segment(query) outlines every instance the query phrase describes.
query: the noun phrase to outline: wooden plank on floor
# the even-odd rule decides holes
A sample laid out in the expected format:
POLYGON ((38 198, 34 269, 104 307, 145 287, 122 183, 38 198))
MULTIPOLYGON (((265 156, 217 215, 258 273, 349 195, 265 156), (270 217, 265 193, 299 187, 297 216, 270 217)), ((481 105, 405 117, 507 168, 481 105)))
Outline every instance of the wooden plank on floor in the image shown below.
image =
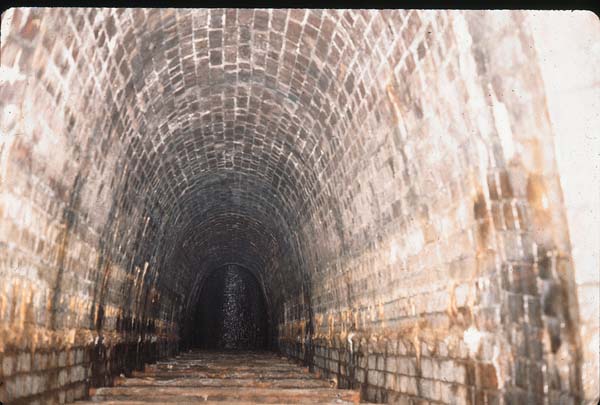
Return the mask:
MULTIPOLYGON (((74 403, 77 405, 97 405, 100 403, 104 405, 145 405, 149 404, 145 401, 132 401, 128 400, 118 401, 114 401, 104 401, 100 402, 94 401, 81 401, 74 403)), ((221 401, 187 400, 183 400, 175 403, 179 405, 221 405, 225 403, 221 401)), ((351 401, 336 400, 332 401, 325 401, 315 402, 311 401, 305 402, 296 402, 299 403, 322 404, 338 404, 336 405, 345 404, 354 404, 355 402, 351 401)), ((241 401, 227 401, 227 403, 234 403, 237 405, 256 405, 257 402, 241 401)))
POLYGON ((218 372, 204 371, 184 372, 186 371, 172 372, 165 371, 147 372, 132 372, 132 377, 151 377, 159 379, 186 378, 244 378, 283 379, 288 378, 309 379, 313 379, 316 377, 311 374, 298 371, 293 371, 279 372, 256 370, 254 371, 246 371, 228 372, 225 370, 218 372))
POLYGON ((115 379, 115 387, 106 387, 90 390, 91 400, 78 404, 131 405, 145 405, 152 403, 191 405, 213 403, 233 402, 238 404, 275 403, 291 404, 296 403, 358 403, 361 395, 356 391, 336 389, 330 385, 330 381, 319 379, 307 369, 275 354, 270 353, 234 352, 192 352, 171 359, 160 361, 152 365, 148 365, 143 372, 135 371, 132 378, 119 377, 115 379))
POLYGON ((181 387, 105 387, 96 389, 92 401, 129 400, 141 400, 154 403, 177 403, 188 400, 221 401, 245 401, 267 403, 329 402, 338 400, 358 403, 360 399, 359 393, 355 391, 324 388, 317 388, 301 389, 297 388, 285 389, 233 387, 220 388, 208 387, 197 388, 181 387))
POLYGON ((218 371, 250 371, 258 369, 262 371, 284 372, 289 371, 301 371, 308 372, 308 369, 292 365, 279 365, 261 366, 249 364, 226 365, 210 363, 212 364, 196 365, 179 364, 156 366, 152 365, 146 366, 144 371, 150 372, 157 371, 205 371, 209 370, 218 371))
POLYGON ((246 379, 226 378, 186 378, 158 379, 146 377, 147 378, 119 378, 115 380, 115 386, 151 386, 198 387, 250 387, 273 388, 331 388, 331 384, 328 380, 314 379, 316 378, 308 379, 289 378, 283 379, 266 379, 250 378, 246 379))

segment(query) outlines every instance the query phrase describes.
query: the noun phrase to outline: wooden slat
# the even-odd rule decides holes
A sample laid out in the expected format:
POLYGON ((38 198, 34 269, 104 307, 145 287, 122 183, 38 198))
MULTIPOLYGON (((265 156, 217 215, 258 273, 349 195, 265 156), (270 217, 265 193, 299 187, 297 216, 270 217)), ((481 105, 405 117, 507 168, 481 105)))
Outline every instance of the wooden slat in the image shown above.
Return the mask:
POLYGON ((325 380, 310 378, 300 379, 296 378, 276 379, 261 379, 255 378, 251 379, 221 378, 187 378, 157 379, 145 377, 147 378, 119 378, 115 380, 115 386, 153 386, 198 387, 250 387, 273 388, 326 388, 331 387, 331 383, 325 380))
POLYGON ((320 388, 300 389, 296 388, 282 389, 235 387, 216 388, 212 387, 191 388, 187 387, 104 387, 96 390, 93 400, 97 402, 104 400, 141 400, 153 403, 177 403, 188 400, 221 401, 246 401, 264 403, 279 403, 326 402, 338 400, 353 402, 358 402, 360 398, 358 392, 347 390, 338 390, 326 388, 320 388))
MULTIPOLYGON (((116 401, 82 401, 76 402, 76 405, 98 405, 99 403, 105 405, 145 405, 149 404, 145 401, 130 400, 116 401)), ((181 405, 221 405, 225 402, 219 401, 210 401, 198 400, 194 401, 186 400, 181 400, 176 404, 181 405)), ((309 401, 304 403, 319 404, 354 404, 357 402, 351 401, 336 400, 334 401, 325 401, 313 402, 309 401)), ((228 404, 232 402, 238 405, 254 405, 258 402, 252 401, 227 401, 228 404)))
POLYGON ((309 371, 296 366, 288 365, 279 365, 265 366, 248 364, 238 365, 223 365, 210 363, 212 364, 200 365, 186 365, 182 364, 164 365, 159 367, 153 366, 148 366, 145 368, 145 372, 160 372, 171 371, 175 372, 182 371, 188 372, 203 371, 230 371, 234 372, 241 371, 252 371, 258 369, 262 371, 282 372, 295 371, 297 372, 302 371, 307 372, 309 371))
POLYGON ((231 352, 190 352, 174 358, 146 366, 143 372, 132 372, 133 378, 115 378, 115 387, 106 387, 90 390, 90 401, 78 404, 131 405, 139 405, 151 403, 178 404, 199 404, 233 402, 237 404, 274 403, 358 403, 361 397, 357 391, 339 390, 331 386, 329 381, 318 379, 306 369, 273 353, 231 352))
POLYGON ((184 372, 186 371, 170 372, 166 371, 148 372, 132 372, 132 377, 151 377, 159 379, 182 378, 258 378, 271 378, 275 379, 296 378, 302 379, 305 378, 310 379, 315 378, 313 375, 299 371, 289 371, 285 372, 277 371, 264 371, 260 370, 252 371, 245 371, 229 372, 225 370, 215 372, 207 371, 184 372))

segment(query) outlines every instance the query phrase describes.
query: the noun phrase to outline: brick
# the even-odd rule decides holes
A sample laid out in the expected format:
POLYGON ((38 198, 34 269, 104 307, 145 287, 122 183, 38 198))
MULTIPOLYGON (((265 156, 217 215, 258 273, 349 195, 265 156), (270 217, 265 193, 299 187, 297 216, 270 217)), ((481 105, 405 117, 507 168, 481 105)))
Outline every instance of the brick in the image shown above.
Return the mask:
POLYGON ((425 379, 427 378, 421 378, 418 383, 419 385, 419 394, 425 398, 437 401, 441 400, 441 395, 440 382, 435 380, 425 379))
POLYGON ((16 366, 16 371, 20 373, 26 373, 31 371, 31 362, 32 358, 30 353, 24 352, 26 353, 20 353, 17 357, 16 362, 17 368, 16 366))
POLYGON ((2 361, 2 373, 4 377, 7 377, 12 375, 15 368, 15 359, 14 357, 9 355, 4 355, 2 361))
MULTIPOLYGON (((8 403, 57 402, 85 397, 85 386, 108 385, 113 375, 198 343, 203 315, 223 316, 214 303, 223 284, 209 278, 233 263, 245 269, 254 313, 237 312, 241 325, 265 321, 244 338, 316 365, 325 376, 349 375, 340 384, 361 384, 367 399, 394 402, 566 402, 597 397, 597 353, 590 349, 598 338, 597 302, 581 291, 598 289, 598 281, 584 270, 596 268, 584 242, 589 202, 578 197, 598 187, 563 176, 581 177, 564 156, 584 135, 563 142, 557 120, 583 109, 564 109, 556 116, 552 85, 586 75, 564 74, 554 81, 547 76, 561 65, 541 56, 547 43, 530 24, 535 14, 521 11, 320 10, 146 9, 12 9, 3 18, 3 34, 2 127, 0 189, 0 356, 8 403), (544 393, 540 366, 554 363, 564 373, 550 376, 552 390, 544 393), (564 353, 581 353, 577 363, 564 353)), ((245 293, 228 293, 231 309, 245 293)), ((595 81, 571 87, 594 91, 595 81)), ((576 41, 564 52, 587 47, 576 41)), ((582 70, 594 62, 573 64, 582 70)))
POLYGON ((409 377, 400 375, 400 392, 406 393, 410 395, 417 395, 418 390, 417 385, 417 379, 413 377, 409 377))

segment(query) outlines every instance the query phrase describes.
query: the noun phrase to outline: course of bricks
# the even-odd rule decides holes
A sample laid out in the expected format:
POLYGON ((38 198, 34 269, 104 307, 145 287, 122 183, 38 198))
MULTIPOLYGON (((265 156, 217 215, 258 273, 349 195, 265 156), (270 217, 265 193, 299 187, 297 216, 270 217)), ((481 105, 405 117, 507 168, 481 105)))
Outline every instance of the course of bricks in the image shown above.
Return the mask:
POLYGON ((9 403, 58 403, 84 397, 90 386, 110 385, 114 376, 187 347, 205 277, 218 268, 232 264, 249 270, 264 287, 274 349, 303 360, 322 376, 336 379, 340 387, 360 388, 364 400, 403 403, 571 403, 595 399, 582 385, 579 320, 568 229, 539 63, 523 12, 448 12, 389 10, 110 9, 16 8, 2 15, 1 65, 6 78, 0 83, 3 139, 0 143, 0 280, 0 333, 1 393, 9 403))

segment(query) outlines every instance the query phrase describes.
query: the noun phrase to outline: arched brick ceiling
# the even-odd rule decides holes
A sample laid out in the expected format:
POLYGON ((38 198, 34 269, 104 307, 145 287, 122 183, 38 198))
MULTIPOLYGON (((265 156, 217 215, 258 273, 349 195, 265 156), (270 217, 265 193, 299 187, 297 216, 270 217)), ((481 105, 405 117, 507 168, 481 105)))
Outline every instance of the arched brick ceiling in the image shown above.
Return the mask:
MULTIPOLYGON (((79 146, 82 154, 88 150, 100 184, 91 194, 111 193, 112 206, 107 223, 113 226, 118 215, 138 215, 141 223, 149 220, 151 231, 137 231, 136 251, 139 258, 153 256, 161 269, 160 279, 176 290, 198 284, 203 273, 231 261, 264 272, 268 290, 282 293, 299 285, 302 257, 300 225, 316 214, 315 207, 324 206, 337 184, 331 175, 340 168, 345 152, 363 141, 352 134, 377 90, 377 71, 389 62, 376 42, 392 40, 392 26, 399 31, 404 17, 401 12, 316 10, 142 10, 77 10, 57 9, 43 22, 48 40, 40 52, 49 52, 35 60, 54 59, 60 80, 47 80, 44 84, 61 83, 63 87, 47 90, 56 96, 57 111, 65 115, 66 133, 93 133, 91 144, 79 146), (88 113, 77 116, 72 112, 77 109, 88 113)), ((134 230, 123 230, 124 239, 134 230)))
MULTIPOLYGON (((135 356, 135 366, 182 347, 197 331, 192 313, 207 275, 234 264, 253 272, 266 294, 271 334, 278 348, 348 385, 362 384, 368 400, 415 400, 416 391, 398 384, 398 367, 414 367, 414 359, 441 364, 456 380, 425 372, 411 375, 413 387, 444 387, 417 392, 427 401, 467 402, 472 396, 508 402, 579 401, 582 387, 597 386, 582 363, 597 365, 597 357, 585 348, 598 337, 598 326, 589 321, 597 312, 585 303, 590 290, 585 260, 573 268, 568 224, 561 186, 563 178, 577 185, 555 160, 557 133, 570 142, 572 130, 554 133, 544 69, 553 64, 529 30, 529 12, 480 13, 415 11, 193 10, 34 9, 13 9, 2 18, 0 182, 0 279, 10 280, 0 284, 0 352, 9 355, 6 391, 18 392, 17 401, 42 401, 104 382, 122 372, 122 361, 135 356), (78 380, 23 390, 33 375, 52 382, 57 371, 77 370, 78 380), (523 385, 518 382, 523 367, 534 376, 565 374, 550 390, 537 381, 523 385), (75 364, 39 368, 38 354, 83 359, 75 364), (523 336, 539 337, 532 353, 523 356, 523 336), (450 399, 439 394, 460 386, 450 399)), ((573 234, 586 235, 584 225, 573 234)))
MULTIPOLYGON (((130 73, 135 96, 125 96, 136 101, 132 106, 140 135, 126 138, 131 154, 130 176, 141 179, 140 192, 168 196, 161 204, 165 211, 181 210, 180 220, 165 227, 188 253, 173 257, 193 257, 190 266, 202 273, 227 262, 239 262, 249 267, 281 272, 283 253, 298 255, 290 234, 303 214, 313 205, 333 152, 343 144, 344 129, 338 125, 344 116, 351 116, 352 106, 346 105, 346 97, 364 86, 348 67, 359 57, 356 30, 341 13, 297 10, 246 10, 174 11, 156 10, 146 14, 135 9, 129 17, 135 25, 115 20, 116 27, 138 27, 121 33, 125 40, 123 53, 118 45, 112 56, 121 73, 130 73)), ((301 279, 292 272, 287 278, 295 284, 301 279)), ((355 14, 353 18, 371 18, 371 13, 355 14)), ((266 277, 278 284, 282 277, 266 277)), ((296 259, 289 264, 299 271, 296 259)), ((286 290, 286 284, 275 288, 286 290)))

